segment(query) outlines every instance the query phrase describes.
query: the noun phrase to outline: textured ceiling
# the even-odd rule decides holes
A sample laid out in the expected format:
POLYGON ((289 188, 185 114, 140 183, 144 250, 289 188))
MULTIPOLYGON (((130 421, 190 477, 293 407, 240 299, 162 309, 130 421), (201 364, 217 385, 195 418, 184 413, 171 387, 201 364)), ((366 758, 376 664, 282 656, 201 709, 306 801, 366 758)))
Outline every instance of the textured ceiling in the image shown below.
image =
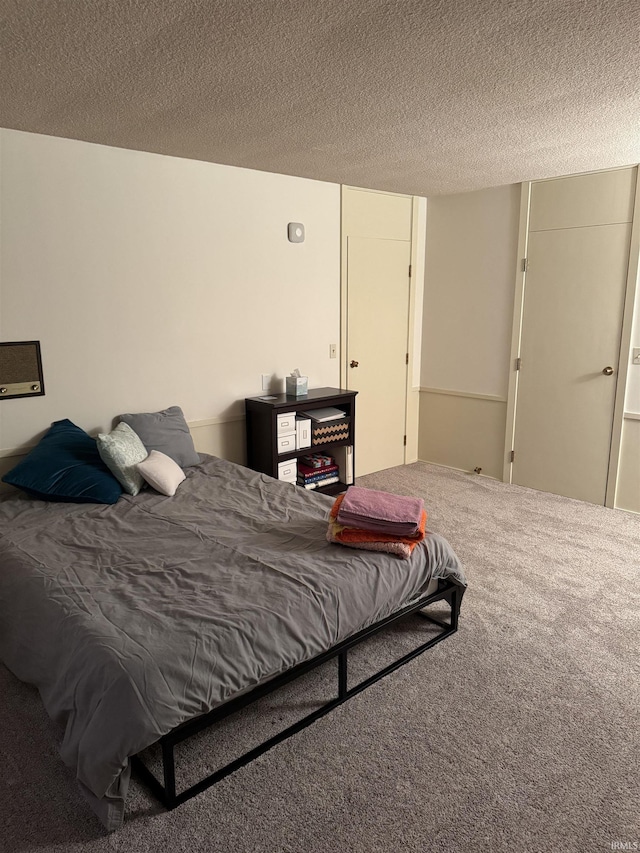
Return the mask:
POLYGON ((636 0, 513 0, 264 0, 0 0, 0 126, 378 189, 432 195, 633 163, 640 160, 640 3, 636 0))

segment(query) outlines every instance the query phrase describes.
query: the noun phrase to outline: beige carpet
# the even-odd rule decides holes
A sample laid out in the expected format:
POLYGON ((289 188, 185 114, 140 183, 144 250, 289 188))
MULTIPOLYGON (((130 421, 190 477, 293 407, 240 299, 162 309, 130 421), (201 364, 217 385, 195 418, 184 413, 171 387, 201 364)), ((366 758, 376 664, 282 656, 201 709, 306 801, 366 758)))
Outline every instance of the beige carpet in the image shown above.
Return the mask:
MULTIPOLYGON (((360 484, 424 497, 430 514, 429 527, 447 536, 464 562, 469 581, 458 633, 217 786, 171 813, 163 812, 134 780, 127 822, 121 832, 105 837, 56 754, 56 728, 49 722, 34 691, 0 668, 0 851, 229 851, 233 853, 339 853, 483 851, 589 853, 613 849, 614 842, 640 843, 640 517, 420 463, 361 478, 360 484)), ((212 754, 229 754, 246 731, 255 739, 308 707, 333 681, 334 671, 325 670, 260 710, 226 726, 217 739, 202 737, 189 749, 186 763, 209 767, 212 754)), ((413 642, 426 628, 416 617, 358 652, 353 666, 363 673, 413 642)))

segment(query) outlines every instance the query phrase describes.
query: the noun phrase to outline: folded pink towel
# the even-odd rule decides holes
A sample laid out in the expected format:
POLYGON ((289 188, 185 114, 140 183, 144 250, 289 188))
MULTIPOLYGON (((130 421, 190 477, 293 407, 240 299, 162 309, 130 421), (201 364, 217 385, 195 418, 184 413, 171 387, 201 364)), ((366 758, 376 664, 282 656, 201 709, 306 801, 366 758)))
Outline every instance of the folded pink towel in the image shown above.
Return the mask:
POLYGON ((416 533, 421 522, 424 505, 423 499, 396 495, 380 491, 351 486, 344 496, 336 519, 339 524, 399 536, 410 536, 416 533))

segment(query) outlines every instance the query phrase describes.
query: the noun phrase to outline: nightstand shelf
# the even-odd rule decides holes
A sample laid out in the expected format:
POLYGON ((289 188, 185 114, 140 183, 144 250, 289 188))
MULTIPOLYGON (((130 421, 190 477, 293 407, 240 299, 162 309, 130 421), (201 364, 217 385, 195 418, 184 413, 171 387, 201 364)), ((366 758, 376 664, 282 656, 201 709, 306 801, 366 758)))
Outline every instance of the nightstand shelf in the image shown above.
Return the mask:
POLYGON ((358 392, 333 388, 310 389, 306 396, 296 397, 284 394, 259 396, 245 399, 247 447, 247 464, 251 468, 278 479, 279 464, 288 461, 296 462, 300 457, 316 453, 321 453, 334 456, 340 467, 340 482, 310 490, 315 493, 333 495, 342 492, 354 481, 355 396, 358 392), (304 448, 278 453, 278 416, 287 413, 299 414, 327 407, 335 408, 344 412, 349 424, 349 437, 304 448))

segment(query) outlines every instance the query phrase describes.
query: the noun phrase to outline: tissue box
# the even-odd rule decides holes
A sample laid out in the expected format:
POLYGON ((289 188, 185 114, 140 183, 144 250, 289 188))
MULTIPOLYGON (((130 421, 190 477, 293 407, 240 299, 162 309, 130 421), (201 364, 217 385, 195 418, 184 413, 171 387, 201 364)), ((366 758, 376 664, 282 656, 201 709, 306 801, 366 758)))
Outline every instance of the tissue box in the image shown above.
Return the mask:
POLYGON ((305 396, 308 392, 308 376, 302 376, 298 377, 294 376, 286 376, 286 394, 289 396, 305 396))

